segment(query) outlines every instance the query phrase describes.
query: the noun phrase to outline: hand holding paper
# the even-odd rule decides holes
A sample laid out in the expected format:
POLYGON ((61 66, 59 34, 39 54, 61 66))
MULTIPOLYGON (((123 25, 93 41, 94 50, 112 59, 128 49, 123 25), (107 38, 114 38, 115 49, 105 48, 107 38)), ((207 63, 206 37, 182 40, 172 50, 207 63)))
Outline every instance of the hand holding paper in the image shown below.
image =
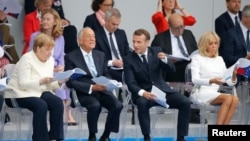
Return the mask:
POLYGON ((108 91, 111 91, 118 88, 122 87, 122 83, 115 80, 109 79, 103 76, 98 77, 91 79, 97 84, 105 85, 106 86, 108 91))
POLYGON ((75 69, 62 72, 56 72, 54 75, 54 79, 58 81, 60 81, 68 79, 72 79, 74 80, 84 75, 86 75, 86 72, 83 70, 79 68, 75 68, 75 69))
POLYGON ((166 102, 167 100, 165 96, 166 96, 166 94, 158 88, 157 87, 153 85, 152 88, 151 93, 155 94, 156 97, 155 102, 166 108, 170 107, 169 106, 166 102))

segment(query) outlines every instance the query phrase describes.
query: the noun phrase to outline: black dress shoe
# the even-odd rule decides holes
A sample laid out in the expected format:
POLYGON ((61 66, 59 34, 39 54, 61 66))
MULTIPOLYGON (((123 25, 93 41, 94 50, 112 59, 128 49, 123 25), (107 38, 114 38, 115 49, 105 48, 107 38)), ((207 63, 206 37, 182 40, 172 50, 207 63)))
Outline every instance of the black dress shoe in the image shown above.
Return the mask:
POLYGON ((110 141, 110 138, 102 138, 102 137, 98 140, 101 141, 110 141))
POLYGON ((96 141, 96 137, 90 137, 92 138, 88 138, 88 141, 96 141))
POLYGON ((11 122, 10 121, 10 117, 8 113, 6 113, 5 118, 5 123, 11 122))
POLYGON ((146 140, 144 137, 144 141, 151 141, 151 139, 150 138, 146 138, 146 140))
POLYGON ((79 124, 76 122, 68 122, 68 126, 75 126, 79 124))
POLYGON ((184 139, 178 140, 178 139, 175 141, 187 141, 184 139))

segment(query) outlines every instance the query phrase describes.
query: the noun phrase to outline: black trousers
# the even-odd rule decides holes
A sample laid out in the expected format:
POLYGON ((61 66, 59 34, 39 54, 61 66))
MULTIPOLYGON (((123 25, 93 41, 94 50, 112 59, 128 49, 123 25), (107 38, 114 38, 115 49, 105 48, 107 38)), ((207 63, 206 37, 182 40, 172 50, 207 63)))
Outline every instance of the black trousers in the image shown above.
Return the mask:
MULTIPOLYGON (((64 112, 63 106, 64 108, 63 103, 61 99, 55 95, 50 92, 43 92, 40 98, 38 97, 17 98, 16 100, 20 107, 25 108, 33 112, 33 121, 32 123, 33 127, 33 131, 32 140, 35 141, 42 141, 59 140, 63 140, 64 138, 63 125, 63 110, 64 112), (48 130, 47 123, 47 111, 51 112, 50 113, 49 116, 50 126, 50 130, 48 130)), ((10 99, 6 99, 6 104, 10 107, 12 107, 11 101, 10 99)))
MULTIPOLYGON (((179 109, 178 115, 177 132, 177 136, 184 136, 188 135, 189 124, 190 116, 190 106, 191 102, 190 101, 187 97, 182 94, 176 92, 176 93, 167 94, 166 96, 168 105, 170 106, 169 108, 179 109)), ((154 106, 159 106, 158 104, 153 101, 145 99, 144 97, 141 97, 135 100, 135 104, 137 105, 138 111, 138 117, 142 133, 144 135, 150 134, 150 128, 151 130, 150 123, 150 118, 149 109, 154 106)))
POLYGON ((117 99, 112 93, 107 93, 95 92, 90 95, 82 94, 83 95, 78 95, 78 98, 82 106, 86 107, 88 111, 87 112, 87 119, 89 131, 91 133, 97 133, 97 124, 99 116, 101 112, 102 107, 105 107, 108 111, 108 113, 105 125, 105 131, 116 132, 120 131, 119 130, 119 128, 120 114, 123 107, 122 103, 119 101, 117 99))

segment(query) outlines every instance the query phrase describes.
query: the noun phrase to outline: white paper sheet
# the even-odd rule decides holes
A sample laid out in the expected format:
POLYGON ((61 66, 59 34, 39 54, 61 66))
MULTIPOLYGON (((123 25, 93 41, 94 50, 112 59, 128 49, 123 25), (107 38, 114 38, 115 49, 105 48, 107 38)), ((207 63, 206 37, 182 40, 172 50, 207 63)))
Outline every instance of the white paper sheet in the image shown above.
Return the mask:
POLYGON ((113 91, 114 89, 121 88, 122 87, 122 83, 115 80, 109 79, 103 76, 101 76, 99 77, 93 78, 92 80, 97 84, 105 85, 106 86, 108 91, 113 91))
POLYGON ((166 96, 165 92, 161 91, 160 89, 153 85, 152 88, 151 93, 153 93, 156 97, 155 102, 166 108, 170 107, 169 106, 166 102, 167 100, 165 96, 166 96))
POLYGON ((54 79, 58 81, 61 81, 69 78, 72 79, 76 79, 84 75, 86 75, 86 72, 83 70, 79 68, 75 68, 75 69, 62 72, 56 72, 54 75, 54 79))

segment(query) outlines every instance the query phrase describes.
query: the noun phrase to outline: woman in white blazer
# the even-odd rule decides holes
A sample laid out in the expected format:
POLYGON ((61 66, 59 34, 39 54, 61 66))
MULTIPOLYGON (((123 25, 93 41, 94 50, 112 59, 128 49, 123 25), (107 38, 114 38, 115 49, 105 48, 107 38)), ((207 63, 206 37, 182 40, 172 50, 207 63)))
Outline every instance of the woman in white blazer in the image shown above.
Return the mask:
POLYGON ((222 57, 218 55, 218 51, 220 40, 219 36, 214 32, 205 32, 201 37, 198 43, 199 54, 195 55, 191 61, 191 66, 192 82, 196 85, 200 85, 199 89, 194 92, 191 96, 196 99, 196 103, 198 101, 204 104, 221 105, 218 111, 217 124, 229 124, 234 114, 239 101, 237 96, 229 94, 218 92, 220 85, 223 85, 225 83, 232 86, 236 84, 237 81, 236 76, 236 71, 233 72, 231 79, 225 80, 222 78, 227 70, 226 66, 222 57))
POLYGON ((63 132, 63 105, 62 100, 53 93, 53 89, 58 89, 63 82, 55 81, 53 77, 54 61, 52 57, 52 53, 54 45, 54 40, 50 37, 45 34, 41 33, 36 36, 34 43, 33 50, 25 54, 21 57, 19 61, 16 65, 15 69, 7 85, 7 89, 11 89, 14 91, 9 91, 5 93, 6 103, 9 106, 11 106, 10 98, 14 97, 19 105, 21 107, 26 108, 33 112, 33 131, 32 140, 35 141, 63 140, 64 137, 63 132), (50 112, 49 116, 50 120, 50 129, 48 132, 47 121, 47 113, 48 109, 50 112))

